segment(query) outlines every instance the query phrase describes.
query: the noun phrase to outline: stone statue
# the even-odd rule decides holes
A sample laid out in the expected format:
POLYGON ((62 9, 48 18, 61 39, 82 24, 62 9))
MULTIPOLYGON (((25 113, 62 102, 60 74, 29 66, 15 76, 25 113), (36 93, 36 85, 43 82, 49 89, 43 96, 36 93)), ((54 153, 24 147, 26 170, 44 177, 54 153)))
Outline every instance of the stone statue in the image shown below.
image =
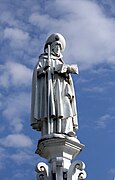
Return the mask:
POLYGON ((71 136, 75 136, 75 132, 74 131, 78 129, 78 123, 76 105, 76 100, 74 91, 73 82, 70 74, 72 73, 74 74, 78 74, 78 69, 77 65, 72 65, 64 64, 61 53, 64 51, 66 43, 64 38, 61 34, 57 33, 53 33, 55 34, 50 35, 45 44, 44 51, 44 53, 39 56, 39 60, 35 68, 33 73, 32 92, 31 118, 31 125, 33 129, 37 130, 42 132, 42 136, 49 134, 56 133, 65 134, 71 136))

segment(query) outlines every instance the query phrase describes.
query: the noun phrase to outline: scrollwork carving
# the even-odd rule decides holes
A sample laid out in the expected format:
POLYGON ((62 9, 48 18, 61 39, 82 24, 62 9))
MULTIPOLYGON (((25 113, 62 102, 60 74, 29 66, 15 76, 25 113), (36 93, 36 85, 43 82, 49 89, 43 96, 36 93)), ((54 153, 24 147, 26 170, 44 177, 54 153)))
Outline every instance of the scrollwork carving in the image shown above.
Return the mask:
POLYGON ((41 162, 37 164, 35 168, 35 170, 37 173, 37 180, 48 180, 49 174, 49 169, 48 165, 44 164, 46 163, 41 162))
POLYGON ((84 162, 80 161, 76 161, 72 163, 68 171, 68 178, 66 179, 71 180, 84 180, 86 177, 87 176, 85 170, 84 172, 85 166, 84 162))

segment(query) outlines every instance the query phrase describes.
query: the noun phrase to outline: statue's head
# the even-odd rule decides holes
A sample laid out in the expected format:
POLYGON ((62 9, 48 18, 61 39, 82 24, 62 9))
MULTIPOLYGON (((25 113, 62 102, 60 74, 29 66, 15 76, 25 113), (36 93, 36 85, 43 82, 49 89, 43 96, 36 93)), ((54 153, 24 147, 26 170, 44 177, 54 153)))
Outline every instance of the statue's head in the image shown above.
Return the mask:
POLYGON ((51 34, 48 38, 45 44, 44 51, 48 48, 48 46, 49 44, 51 48, 51 52, 53 50, 55 54, 56 50, 58 54, 59 52, 59 51, 63 52, 61 51, 64 51, 66 44, 65 39, 62 35, 58 33, 53 33, 55 34, 51 34), (60 46, 60 50, 59 49, 60 46))

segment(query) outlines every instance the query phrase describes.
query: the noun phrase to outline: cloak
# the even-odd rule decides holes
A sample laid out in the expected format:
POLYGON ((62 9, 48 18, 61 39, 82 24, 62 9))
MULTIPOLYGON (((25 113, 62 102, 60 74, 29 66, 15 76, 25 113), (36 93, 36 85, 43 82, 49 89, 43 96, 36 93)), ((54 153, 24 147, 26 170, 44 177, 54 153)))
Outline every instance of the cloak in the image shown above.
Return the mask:
POLYGON ((57 122, 61 117, 62 121, 64 119, 72 118, 73 126, 73 128, 77 129, 78 125, 78 120, 77 116, 76 103, 75 94, 74 90, 73 83, 70 73, 76 73, 70 68, 69 73, 68 70, 69 65, 64 64, 64 63, 61 57, 56 57, 58 56, 51 55, 51 58, 50 67, 49 67, 47 55, 46 53, 40 55, 39 60, 33 72, 32 87, 31 111, 31 126, 35 129, 39 131, 41 131, 42 127, 42 122, 43 120, 47 120, 48 116, 48 114, 50 118, 57 119, 57 122), (50 73, 50 79, 48 79, 48 73, 50 73), (49 101, 49 105, 48 107, 48 103, 49 101))

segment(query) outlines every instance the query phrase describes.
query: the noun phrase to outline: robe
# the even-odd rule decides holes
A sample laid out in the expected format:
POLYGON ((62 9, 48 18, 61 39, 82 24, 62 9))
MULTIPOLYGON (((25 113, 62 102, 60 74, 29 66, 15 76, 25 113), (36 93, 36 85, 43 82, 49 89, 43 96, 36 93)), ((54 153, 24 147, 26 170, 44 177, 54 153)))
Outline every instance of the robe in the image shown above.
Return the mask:
POLYGON ((47 122, 49 117, 53 124, 53 128, 52 132, 54 133, 58 133, 58 131, 56 127, 58 125, 58 121, 62 120, 61 121, 61 133, 68 133, 68 132, 78 128, 78 122, 76 104, 75 92, 74 91, 73 82, 70 73, 74 73, 74 71, 70 69, 68 73, 68 67, 69 65, 64 64, 64 63, 61 57, 58 57, 51 54, 50 61, 50 66, 48 63, 48 57, 46 53, 40 55, 39 60, 33 72, 32 87, 31 111, 31 126, 36 130, 40 131, 44 131, 43 134, 48 134, 48 129, 47 131, 48 126, 47 122))

